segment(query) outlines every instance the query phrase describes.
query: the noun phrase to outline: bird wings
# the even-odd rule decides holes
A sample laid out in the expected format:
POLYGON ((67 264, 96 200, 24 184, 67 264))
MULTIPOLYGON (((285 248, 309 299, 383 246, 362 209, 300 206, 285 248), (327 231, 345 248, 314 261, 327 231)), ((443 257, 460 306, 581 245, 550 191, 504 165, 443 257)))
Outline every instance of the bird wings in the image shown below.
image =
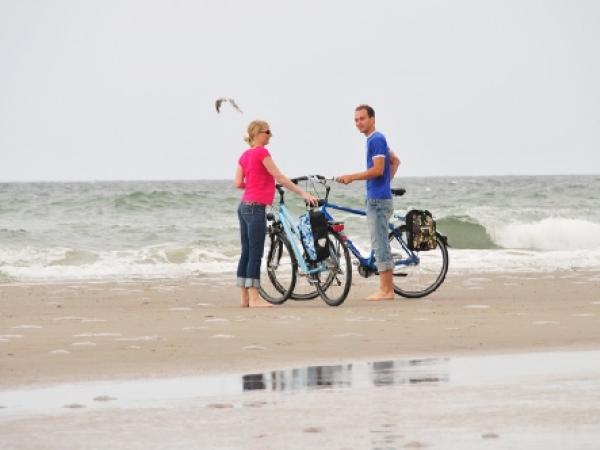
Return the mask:
POLYGON ((243 113, 243 112, 239 107, 233 98, 229 98, 221 97, 222 98, 218 98, 215 102, 215 106, 217 113, 220 113, 221 108, 223 103, 226 102, 230 103, 233 108, 234 108, 241 113, 243 113))

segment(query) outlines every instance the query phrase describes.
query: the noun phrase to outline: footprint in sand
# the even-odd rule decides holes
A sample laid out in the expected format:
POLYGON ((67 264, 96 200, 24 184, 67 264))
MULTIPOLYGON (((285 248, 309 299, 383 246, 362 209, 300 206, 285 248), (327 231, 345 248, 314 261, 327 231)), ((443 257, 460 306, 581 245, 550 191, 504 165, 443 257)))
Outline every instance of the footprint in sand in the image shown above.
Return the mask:
POLYGON ((593 313, 580 313, 576 314, 572 314, 573 317, 595 317, 595 314, 593 313))
POLYGON ((172 307, 174 308, 169 308, 169 311, 190 311, 193 309, 189 307, 172 307))
POLYGON ((206 307, 210 307, 214 305, 213 304, 205 303, 197 303, 196 306, 206 307))
POLYGON ((266 350, 266 347, 259 346, 255 345, 250 345, 240 348, 243 350, 266 350))
POLYGON ((108 321, 104 319, 92 318, 90 319, 84 319, 83 318, 82 323, 103 323, 108 321))
POLYGON ((106 395, 102 395, 104 396, 98 396, 93 399, 94 401, 99 402, 106 402, 113 401, 117 400, 117 398, 106 395))
POLYGON ((223 318, 218 318, 214 317, 216 318, 211 318, 205 319, 205 322, 227 322, 230 320, 223 318))
POLYGON ((351 333, 346 333, 336 334, 332 336, 334 337, 338 337, 342 338, 349 337, 362 337, 362 334, 357 333, 353 333, 349 332, 351 333))
POLYGON ((470 305, 466 305, 465 304, 464 309, 488 309, 489 307, 489 305, 479 304, 474 304, 470 305))
POLYGON ((57 349, 59 350, 53 350, 48 352, 49 354, 54 355, 63 355, 70 354, 70 352, 66 350, 62 349, 57 349))
POLYGON ((600 301, 592 301, 591 304, 596 305, 600 305, 600 301))
POLYGON ((73 335, 71 336, 73 337, 118 337, 123 335, 120 333, 113 333, 107 332, 105 333, 85 333, 73 335))
POLYGON ((266 401, 249 401, 251 402, 246 402, 242 405, 245 407, 255 408, 259 408, 264 406, 268 404, 266 401))
POLYGON ((5 335, 0 335, 0 339, 4 340, 9 341, 13 339, 19 339, 24 337, 24 335, 12 334, 9 334, 5 335))
POLYGON ((97 344, 93 342, 89 341, 84 341, 80 342, 75 342, 71 344, 72 346, 79 347, 93 347, 97 346, 97 344))
POLYGON ((556 325, 560 323, 561 322, 555 321, 535 321, 531 323, 534 325, 556 325))
POLYGON ((421 317, 417 317, 412 319, 414 321, 427 321, 430 319, 421 317))
POLYGON ((302 431, 306 433, 320 433, 324 431, 324 428, 320 427, 307 427, 306 429, 305 427, 302 431))
POLYGON ((216 339, 230 339, 235 337, 234 335, 226 334, 214 334, 216 335, 212 335, 211 338, 216 339))
POLYGON ((140 341, 156 341, 162 339, 160 336, 137 336, 139 337, 123 338, 118 338, 114 339, 117 341, 127 342, 140 341))
POLYGON ((351 318, 345 318, 344 320, 352 322, 383 322, 386 320, 381 319, 377 319, 370 317, 353 317, 351 318))
POLYGON ((13 326, 12 329, 40 329, 44 327, 37 325, 30 325, 24 324, 26 325, 21 325, 13 326))
POLYGON ((81 404, 74 403, 72 404, 68 404, 63 406, 63 408, 76 409, 86 408, 86 406, 81 404))
POLYGON ((499 438, 499 435, 495 433, 491 432, 489 433, 485 433, 480 436, 484 439, 495 439, 499 438))
POLYGON ((217 409, 225 409, 234 408, 234 406, 233 404, 225 403, 212 403, 207 405, 206 404, 206 408, 217 409))
POLYGON ((186 331, 201 330, 205 330, 209 328, 206 326, 187 326, 189 327, 184 327, 183 330, 186 331))
POLYGON ((77 321, 81 321, 86 320, 86 318, 77 316, 62 316, 64 317, 59 317, 52 319, 55 321, 66 321, 70 320, 77 321))

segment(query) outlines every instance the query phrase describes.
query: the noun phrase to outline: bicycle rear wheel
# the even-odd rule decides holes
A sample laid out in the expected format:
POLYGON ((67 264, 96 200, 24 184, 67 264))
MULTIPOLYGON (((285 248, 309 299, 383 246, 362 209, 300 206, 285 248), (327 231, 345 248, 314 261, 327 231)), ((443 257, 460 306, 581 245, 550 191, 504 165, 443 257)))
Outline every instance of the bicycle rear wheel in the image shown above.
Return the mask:
POLYGON ((267 301, 273 304, 282 304, 290 297, 295 287, 297 264, 287 237, 281 232, 272 231, 267 234, 265 241, 265 247, 261 264, 261 281, 259 291, 260 295, 267 301))
POLYGON ((351 287, 352 271, 351 261, 348 249, 338 234, 331 231, 328 235, 330 253, 329 257, 322 262, 327 269, 317 274, 317 289, 322 299, 330 306, 340 306, 345 300, 351 287))
POLYGON ((449 261, 447 247, 440 235, 436 234, 437 249, 425 251, 410 251, 407 246, 407 230, 406 225, 401 225, 389 234, 389 238, 395 267, 393 274, 394 291, 399 295, 408 298, 421 298, 435 291, 443 282, 447 273, 449 261))

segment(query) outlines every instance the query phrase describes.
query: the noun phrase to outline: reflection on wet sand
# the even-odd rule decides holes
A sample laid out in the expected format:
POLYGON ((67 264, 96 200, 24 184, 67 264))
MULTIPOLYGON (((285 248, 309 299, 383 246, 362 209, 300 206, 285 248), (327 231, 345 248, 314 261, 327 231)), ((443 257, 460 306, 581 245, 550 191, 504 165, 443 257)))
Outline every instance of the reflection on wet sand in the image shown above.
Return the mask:
POLYGON ((392 360, 350 364, 310 366, 303 368, 298 368, 261 373, 247 374, 242 376, 243 391, 265 390, 278 392, 325 388, 349 388, 361 386, 390 386, 406 384, 429 383, 436 383, 448 381, 447 359, 426 358, 424 359, 392 360))

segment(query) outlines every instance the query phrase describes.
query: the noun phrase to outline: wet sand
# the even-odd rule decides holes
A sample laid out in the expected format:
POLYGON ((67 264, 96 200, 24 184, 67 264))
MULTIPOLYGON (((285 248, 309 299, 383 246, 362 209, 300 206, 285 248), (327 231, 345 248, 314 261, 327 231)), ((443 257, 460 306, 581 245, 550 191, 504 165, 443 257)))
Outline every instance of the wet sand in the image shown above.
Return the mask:
POLYGON ((217 281, 161 281, 130 283, 84 283, 53 285, 0 286, 0 389, 78 381, 153 378, 271 370, 295 365, 330 364, 346 361, 379 360, 404 356, 449 356, 496 353, 600 349, 600 273, 575 271, 535 274, 451 275, 439 290, 425 299, 369 302, 364 299, 373 289, 377 280, 356 278, 349 297, 341 307, 330 308, 319 299, 301 302, 291 300, 281 306, 268 309, 240 309, 237 289, 217 281))

